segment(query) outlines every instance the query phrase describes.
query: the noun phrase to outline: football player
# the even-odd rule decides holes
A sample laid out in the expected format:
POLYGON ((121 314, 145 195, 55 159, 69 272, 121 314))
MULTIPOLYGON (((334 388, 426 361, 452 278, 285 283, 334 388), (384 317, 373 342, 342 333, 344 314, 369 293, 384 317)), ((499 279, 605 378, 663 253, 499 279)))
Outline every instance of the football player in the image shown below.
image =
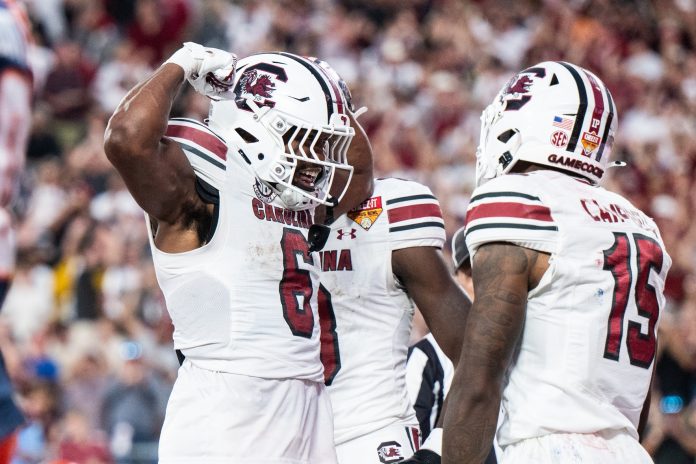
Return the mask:
MULTIPOLYGON (((15 263, 15 244, 12 220, 11 205, 17 186, 19 174, 24 164, 26 144, 31 123, 32 75, 28 61, 27 52, 29 41, 29 28, 25 12, 12 0, 0 0, 0 309, 10 285, 15 263)), ((1 352, 0 354, 0 464, 9 463, 14 449, 17 428, 23 421, 22 415, 12 399, 12 390, 1 352)))
POLYGON ((450 390, 444 424, 443 463, 482 463, 491 448, 502 400, 502 414, 496 437, 503 451, 498 462, 638 464, 653 462, 637 439, 648 410, 650 384, 655 363, 657 326, 664 303, 663 284, 671 263, 655 223, 623 197, 598 186, 607 169, 618 117, 612 96, 602 81, 590 71, 566 62, 544 62, 515 74, 483 113, 480 144, 477 156, 477 187, 468 205, 466 240, 471 255, 475 298, 467 322, 461 355, 450 390))
POLYGON ((331 227, 331 235, 319 258, 327 298, 319 303, 322 325, 322 353, 328 360, 325 374, 334 412, 335 440, 339 463, 379 463, 410 456, 419 449, 419 426, 406 386, 406 362, 415 303, 446 353, 457 355, 465 321, 468 298, 454 280, 440 252, 445 240, 444 224, 438 201, 429 188, 416 182, 392 178, 376 179, 374 193, 356 208, 336 220, 331 227))
MULTIPOLYGON (((400 462, 419 450, 420 440, 418 421, 409 397, 406 381, 406 364, 412 320, 416 304, 445 352, 456 359, 459 353, 469 299, 454 280, 440 252, 445 240, 445 228, 438 200, 428 187, 413 181, 393 178, 375 179, 374 193, 356 207, 332 222, 327 242, 317 257, 322 273, 322 285, 319 303, 322 351, 326 369, 324 373, 333 406, 336 450, 340 464, 400 462)), ((339 76, 323 63, 318 63, 340 83, 339 76)))
POLYGON ((231 53, 187 43, 146 80, 131 90, 113 114, 106 131, 105 151, 148 216, 154 265, 175 327, 174 343, 182 362, 168 405, 159 446, 159 463, 335 463, 331 406, 323 383, 317 303, 323 296, 307 236, 317 204, 334 209, 336 214, 351 208, 372 191, 372 160, 368 144, 351 147, 351 160, 357 160, 355 172, 348 163, 348 147, 355 133, 341 89, 310 60, 288 53, 261 53, 237 61, 231 53), (185 79, 213 100, 206 123, 180 119, 168 121, 172 102, 185 79))

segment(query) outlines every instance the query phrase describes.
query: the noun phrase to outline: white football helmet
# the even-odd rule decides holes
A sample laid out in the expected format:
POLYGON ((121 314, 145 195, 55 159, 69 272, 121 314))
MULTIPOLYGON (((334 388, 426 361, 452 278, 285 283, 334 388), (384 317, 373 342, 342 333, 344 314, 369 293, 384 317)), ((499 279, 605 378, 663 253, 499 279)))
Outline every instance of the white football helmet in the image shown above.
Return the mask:
POLYGON ((234 86, 235 100, 212 101, 208 125, 238 147, 238 154, 252 169, 267 197, 277 197, 285 208, 296 210, 308 209, 321 204, 334 206, 346 192, 354 169, 347 162, 347 150, 355 132, 350 125, 348 104, 349 99, 333 76, 310 59, 288 53, 261 53, 238 60, 234 86), (347 181, 339 195, 334 197, 329 193, 338 170, 344 170, 347 181))
POLYGON ((488 180, 508 172, 521 160, 562 170, 584 177, 594 184, 599 182, 608 166, 618 119, 612 96, 602 81, 588 70, 566 62, 543 62, 518 73, 502 88, 491 105, 484 110, 481 117, 481 135, 477 153, 476 186, 480 185, 488 180))

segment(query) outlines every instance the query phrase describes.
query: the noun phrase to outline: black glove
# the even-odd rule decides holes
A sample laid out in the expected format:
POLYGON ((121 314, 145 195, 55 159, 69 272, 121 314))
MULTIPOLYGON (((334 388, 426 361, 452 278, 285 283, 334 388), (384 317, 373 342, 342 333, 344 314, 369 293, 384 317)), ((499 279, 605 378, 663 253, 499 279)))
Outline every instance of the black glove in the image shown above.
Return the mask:
POLYGON ((317 252, 322 250, 330 236, 331 230, 329 226, 318 224, 312 224, 308 232, 308 236, 309 252, 317 252))
POLYGON ((410 458, 400 462, 400 464, 441 464, 441 457, 435 452, 431 450, 424 449, 419 450, 410 458))

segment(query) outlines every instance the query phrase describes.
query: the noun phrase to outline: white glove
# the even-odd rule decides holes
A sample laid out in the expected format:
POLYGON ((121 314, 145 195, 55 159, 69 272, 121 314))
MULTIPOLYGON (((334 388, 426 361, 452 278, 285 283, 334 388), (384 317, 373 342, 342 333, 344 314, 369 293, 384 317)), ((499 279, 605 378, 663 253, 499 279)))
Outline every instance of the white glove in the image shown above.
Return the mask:
POLYGON ((232 91, 237 60, 237 55, 219 49, 206 47, 192 42, 185 42, 183 47, 174 53, 165 63, 172 63, 178 65, 184 70, 186 78, 197 92, 214 100, 235 98, 232 91))

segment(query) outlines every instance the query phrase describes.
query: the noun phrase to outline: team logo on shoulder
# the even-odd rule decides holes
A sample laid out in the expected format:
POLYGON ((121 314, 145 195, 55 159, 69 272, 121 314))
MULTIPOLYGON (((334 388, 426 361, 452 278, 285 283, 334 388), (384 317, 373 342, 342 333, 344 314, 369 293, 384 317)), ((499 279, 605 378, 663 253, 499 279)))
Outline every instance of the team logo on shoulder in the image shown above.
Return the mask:
POLYGON ((380 462, 386 464, 399 462, 405 460, 401 451, 402 447, 398 442, 394 441, 390 441, 388 442, 383 442, 378 446, 377 451, 380 462))
POLYGON ((365 230, 369 230, 381 214, 383 210, 381 196, 379 197, 373 197, 365 201, 348 213, 347 216, 359 225, 365 230))
POLYGON ((255 179, 255 183, 253 187, 254 193, 258 199, 265 203, 271 203, 275 198, 277 196, 275 192, 273 192, 271 188, 266 185, 262 183, 257 179, 255 179))

